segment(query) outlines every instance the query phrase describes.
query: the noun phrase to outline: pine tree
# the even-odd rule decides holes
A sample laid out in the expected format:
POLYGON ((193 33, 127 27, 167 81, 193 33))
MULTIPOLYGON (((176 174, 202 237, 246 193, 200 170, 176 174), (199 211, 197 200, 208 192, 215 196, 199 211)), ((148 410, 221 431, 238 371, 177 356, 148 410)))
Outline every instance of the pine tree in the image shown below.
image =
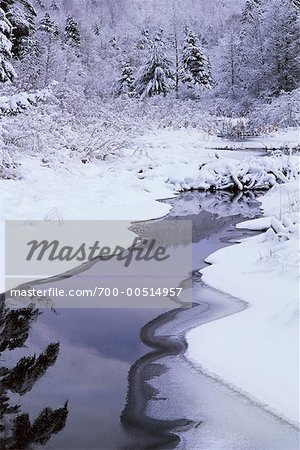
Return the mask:
POLYGON ((47 11, 41 21, 38 29, 43 32, 47 33, 50 38, 50 36, 53 38, 58 36, 59 32, 58 27, 54 20, 52 19, 51 18, 48 12, 47 11))
POLYGON ((264 6, 260 0, 247 0, 247 1, 243 10, 241 20, 242 27, 240 35, 240 46, 242 55, 240 67, 241 76, 243 80, 244 90, 244 96, 250 95, 252 97, 258 97, 263 90, 265 81, 263 74, 264 74, 266 62, 265 57, 265 39, 266 39, 264 27, 264 6))
POLYGON ((170 82, 173 78, 173 74, 171 68, 171 63, 165 55, 162 48, 156 44, 152 48, 151 56, 144 66, 140 70, 135 85, 135 90, 138 95, 142 97, 158 95, 162 94, 165 96, 170 88, 170 82))
POLYGON ((236 99, 241 96, 241 92, 243 87, 243 82, 241 74, 241 64, 242 56, 239 35, 240 22, 236 22, 233 20, 227 24, 228 30, 226 34, 219 42, 217 53, 216 84, 215 92, 219 96, 226 98, 236 99))
POLYGON ((120 50, 120 45, 119 47, 117 39, 115 36, 111 36, 113 37, 109 40, 109 44, 110 44, 112 49, 118 51, 120 50))
POLYGON ((211 72, 211 68, 209 60, 203 53, 197 45, 196 38, 194 34, 190 30, 186 29, 185 32, 186 36, 185 43, 183 49, 181 79, 182 82, 187 85, 187 87, 191 88, 196 85, 200 86, 204 88, 211 88, 213 83, 211 72))
POLYGON ((133 74, 133 70, 131 66, 129 61, 128 60, 123 63, 122 68, 122 72, 121 76, 118 81, 119 86, 118 93, 119 95, 123 94, 132 95, 132 94, 134 90, 134 85, 135 79, 133 74))
POLYGON ((148 29, 142 29, 141 32, 141 36, 137 43, 137 47, 139 50, 143 50, 146 48, 150 48, 151 46, 151 41, 149 31, 148 29))
POLYGON ((0 0, 0 8, 3 10, 12 26, 12 52, 13 56, 19 56, 21 50, 22 44, 23 39, 31 35, 34 31, 36 13, 30 1, 26 0, 0 0))
POLYGON ((16 75, 14 70, 10 62, 12 45, 11 40, 11 36, 12 26, 7 18, 5 13, 1 7, 0 10, 0 82, 12 81, 16 75))
POLYGON ((41 75, 38 87, 46 87, 52 79, 56 79, 57 70, 59 63, 61 66, 61 61, 58 61, 62 50, 59 39, 59 30, 58 26, 48 13, 46 13, 41 21, 36 34, 36 40, 31 47, 32 53, 26 56, 32 57, 36 68, 33 72, 37 72, 41 75))
POLYGON ((73 47, 78 47, 80 44, 80 33, 78 27, 78 23, 70 16, 68 16, 66 20, 65 33, 64 31, 65 42, 69 45, 73 47))
POLYGON ((45 4, 43 0, 35 0, 37 4, 40 8, 45 8, 45 4))
POLYGON ((31 89, 37 87, 37 85, 40 74, 39 60, 43 57, 43 50, 39 41, 38 42, 39 33, 37 33, 31 37, 29 37, 23 41, 22 46, 20 53, 19 61, 22 70, 19 75, 18 80, 19 84, 21 85, 22 89, 31 89))
POLYGON ((265 76, 271 95, 278 95, 283 91, 289 92, 300 86, 300 60, 299 56, 300 40, 300 12, 292 0, 273 0, 273 2, 266 4, 264 15, 265 52, 265 76))
MULTIPOLYGON (((27 356, 20 359, 15 366, 6 367, 3 363, 5 359, 1 353, 0 376, 0 448, 4 450, 32 448, 36 444, 46 444, 54 434, 58 433, 65 427, 68 416, 68 402, 64 403, 62 407, 55 410, 49 407, 44 408, 32 423, 29 414, 21 411, 21 406, 15 404, 15 394, 22 396, 31 390, 38 380, 45 375, 48 369, 56 362, 59 350, 59 343, 52 343, 38 356, 27 356), (13 393, 12 399, 9 394, 13 393)), ((31 308, 13 309, 11 310, 4 305, 4 294, 0 295, 0 352, 6 352, 25 347, 28 338, 31 325, 38 317, 39 311, 31 308)))
POLYGON ((257 8, 257 7, 261 5, 261 0, 247 0, 243 9, 241 20, 242 18, 242 23, 245 23, 255 18, 255 11, 257 8))
POLYGON ((242 52, 241 71, 245 92, 253 98, 274 96, 278 95, 283 91, 291 91, 300 85, 300 70, 299 51, 300 41, 299 10, 293 0, 271 0, 267 2, 260 0, 248 0, 242 16, 243 29, 241 35, 241 44, 242 52))

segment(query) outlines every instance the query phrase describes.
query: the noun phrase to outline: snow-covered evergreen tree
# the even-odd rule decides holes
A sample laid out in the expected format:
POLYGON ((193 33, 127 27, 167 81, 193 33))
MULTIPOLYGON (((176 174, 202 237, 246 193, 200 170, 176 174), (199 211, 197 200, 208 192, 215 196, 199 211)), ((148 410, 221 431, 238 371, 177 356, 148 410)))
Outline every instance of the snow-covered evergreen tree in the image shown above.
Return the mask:
POLYGON ((165 96, 170 89, 170 82, 173 78, 172 67, 171 63, 164 53, 161 45, 154 44, 149 59, 141 68, 138 73, 135 85, 136 94, 142 97, 151 96, 162 94, 165 96))
POLYGON ((211 68, 209 59, 204 54, 201 49, 197 45, 197 41, 195 36, 191 31, 186 28, 185 31, 185 41, 183 49, 182 60, 181 80, 189 89, 196 85, 200 86, 204 88, 211 88, 213 83, 211 72, 211 68))
POLYGON ((35 10, 29 0, 0 0, 0 8, 5 12, 8 19, 12 26, 12 37, 13 35, 12 44, 13 44, 12 51, 13 56, 19 56, 21 50, 22 44, 23 39, 29 36, 34 30, 34 25, 36 14, 35 10))
POLYGON ((241 16, 242 27, 240 35, 240 45, 242 56, 240 63, 240 71, 242 79, 243 79, 244 91, 243 95, 252 98, 258 98, 264 90, 265 77, 264 77, 266 61, 265 58, 266 54, 265 49, 265 44, 267 36, 265 35, 264 12, 264 6, 261 0, 247 0, 241 16))
POLYGON ((65 42, 69 45, 74 47, 78 47, 80 44, 80 34, 77 21, 72 17, 68 16, 66 20, 66 22, 64 34, 65 42))
POLYGON ((58 36, 58 27, 50 17, 49 13, 46 13, 41 19, 36 31, 33 35, 23 39, 19 58, 20 73, 18 79, 19 86, 23 89, 30 89, 45 86, 43 82, 39 83, 39 79, 43 74, 46 64, 48 68, 47 71, 50 71, 51 59, 50 55, 52 43, 58 36), (47 65, 46 60, 48 60, 47 65))
POLYGON ((141 32, 141 36, 138 41, 137 43, 137 47, 139 50, 143 50, 146 48, 150 48, 151 46, 151 41, 149 31, 148 29, 142 29, 141 32))
MULTIPOLYGON (((59 38, 59 28, 57 24, 50 16, 47 11, 41 20, 33 41, 27 51, 27 58, 32 58, 32 68, 30 71, 37 80, 36 74, 38 74, 38 83, 35 87, 46 87, 53 79, 57 79, 58 72, 61 71, 62 62, 61 58, 62 54, 61 46, 59 38)), ((28 62, 30 66, 30 60, 28 62)))
POLYGON ((300 86, 300 59, 299 55, 300 43, 300 10, 297 8, 292 0, 273 0, 272 4, 267 2, 264 14, 265 50, 265 75, 266 83, 271 94, 277 95, 284 91, 289 92, 300 86))
POLYGON ((120 50, 120 45, 119 47, 118 41, 116 37, 117 36, 113 36, 109 39, 109 43, 112 49, 118 51, 120 50))
POLYGON ((133 69, 129 61, 127 60, 123 63, 122 67, 122 71, 121 76, 118 81, 118 93, 119 95, 123 94, 132 95, 132 94, 134 90, 134 85, 135 79, 133 73, 133 69))
POLYGON ((244 7, 242 11, 242 23, 246 23, 249 21, 254 19, 255 21, 256 16, 255 12, 258 6, 259 7, 261 4, 261 0, 246 0, 245 6, 244 7))
POLYGON ((39 30, 48 34, 48 37, 52 37, 53 38, 58 36, 59 32, 58 26, 53 19, 52 20, 48 12, 47 11, 41 20, 38 29, 39 30))
POLYGON ((261 97, 267 97, 279 94, 283 91, 291 91, 299 86, 300 78, 300 62, 299 58, 300 36, 299 11, 293 0, 272 0, 268 1, 258 0, 248 0, 242 15, 243 28, 241 36, 241 44, 243 56, 240 67, 244 84, 245 92, 254 98, 261 97))
POLYGON ((35 88, 39 86, 38 80, 41 75, 41 61, 43 57, 43 52, 41 44, 38 40, 39 32, 37 34, 29 37, 23 40, 22 46, 18 63, 20 69, 18 79, 18 84, 21 89, 30 89, 35 88))
POLYGON ((0 7, 0 82, 12 81, 16 75, 12 65, 10 61, 11 57, 11 51, 12 47, 11 38, 12 25, 7 18, 4 10, 0 7))
POLYGON ((44 8, 45 8, 45 4, 43 0, 35 0, 35 3, 39 6, 37 7, 44 8))
MULTIPOLYGON (((32 420, 28 413, 22 411, 21 405, 16 404, 15 395, 23 396, 32 389, 38 380, 43 377, 49 368, 55 364, 59 351, 59 343, 50 343, 41 355, 27 356, 18 359, 16 364, 8 367, 4 365, 5 358, 1 358, 0 373, 0 382, 1 386, 0 395, 0 448, 4 450, 15 449, 26 449, 38 444, 45 445, 53 435, 58 433, 65 427, 68 416, 68 403, 57 409, 46 407, 40 411, 35 420, 32 420)), ((24 347, 28 338, 31 324, 38 318, 39 311, 31 308, 9 309, 4 306, 3 294, 1 294, 0 303, 0 322, 1 326, 0 339, 0 349, 2 356, 5 351, 19 350, 24 347)))

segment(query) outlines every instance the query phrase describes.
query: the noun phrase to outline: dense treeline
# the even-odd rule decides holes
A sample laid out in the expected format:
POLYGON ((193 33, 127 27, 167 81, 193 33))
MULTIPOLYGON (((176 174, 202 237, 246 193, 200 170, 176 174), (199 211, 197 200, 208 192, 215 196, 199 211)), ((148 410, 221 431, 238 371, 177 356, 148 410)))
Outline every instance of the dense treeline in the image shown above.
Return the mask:
POLYGON ((136 134, 150 128, 196 128, 225 137, 240 137, 268 132, 277 128, 298 125, 300 97, 299 21, 300 7, 298 0, 228 0, 221 2, 214 0, 150 0, 146 2, 138 0, 0 0, 0 178, 16 178, 20 176, 17 161, 26 148, 26 154, 40 155, 42 164, 68 165, 67 160, 77 158, 84 162, 104 159, 109 155, 119 155, 136 134))
MULTIPOLYGON (((297 51, 300 43, 299 26, 299 3, 292 0, 247 0, 245 4, 241 3, 239 12, 233 11, 228 7, 223 18, 221 10, 213 20, 207 13, 205 18, 193 1, 168 1, 164 6, 165 17, 161 17, 157 2, 150 2, 153 11, 149 12, 150 4, 140 15, 139 3, 122 1, 44 1, 11 0, 0 2, 1 19, 0 76, 1 82, 14 81, 19 88, 30 89, 45 87, 53 81, 82 86, 85 94, 105 96, 125 94, 131 96, 151 96, 175 91, 179 97, 196 98, 209 87, 209 97, 228 98, 232 101, 249 101, 256 98, 269 98, 299 88, 300 72, 300 63, 297 51)), ((214 11, 205 2, 201 2, 203 10, 214 11)))

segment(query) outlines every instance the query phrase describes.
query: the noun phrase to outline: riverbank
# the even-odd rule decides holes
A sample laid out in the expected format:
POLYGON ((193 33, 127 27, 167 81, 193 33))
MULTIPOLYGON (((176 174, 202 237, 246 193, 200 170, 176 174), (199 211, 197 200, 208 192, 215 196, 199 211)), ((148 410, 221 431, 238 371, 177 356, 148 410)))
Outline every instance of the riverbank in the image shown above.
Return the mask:
POLYGON ((196 327, 187 334, 188 348, 187 357, 204 372, 225 382, 234 388, 257 401, 270 410, 294 424, 299 424, 299 261, 299 186, 298 181, 275 187, 260 199, 266 219, 251 220, 237 227, 255 230, 264 230, 259 236, 248 239, 239 244, 219 250, 206 259, 210 266, 201 270, 203 282, 214 288, 243 300, 247 306, 243 312, 196 327))
MULTIPOLYGON (((118 156, 108 155, 105 160, 84 164, 79 160, 47 162, 39 156, 28 155, 20 158, 18 168, 20 179, 0 179, 1 198, 0 231, 1 261, 0 291, 4 290, 3 280, 4 268, 4 220, 47 220, 51 221, 76 220, 124 220, 123 243, 117 235, 111 245, 127 246, 133 239, 133 235, 128 229, 131 221, 152 219, 165 216, 171 209, 170 205, 157 201, 157 199, 174 197, 178 191, 195 188, 213 189, 234 187, 240 189, 240 178, 245 185, 251 183, 251 189, 262 186, 266 189, 276 183, 276 179, 284 182, 297 174, 296 157, 292 156, 253 158, 248 159, 250 153, 226 151, 216 152, 212 149, 206 149, 207 145, 220 145, 222 140, 205 132, 194 129, 183 129, 175 130, 167 129, 140 136, 118 156)), ((291 145, 294 145, 295 130, 289 130, 285 134, 291 145)), ((273 137, 264 137, 266 143, 273 137)))
MULTIPOLYGON (((285 447, 294 450, 298 449, 299 436, 297 430, 264 409, 259 404, 238 393, 196 369, 185 356, 187 345, 185 335, 189 329, 223 317, 241 313, 246 307, 245 303, 206 286, 194 272, 193 296, 195 303, 193 309, 173 311, 159 317, 142 328, 141 335, 142 341, 154 350, 137 361, 132 367, 129 373, 129 387, 126 407, 123 413, 125 422, 150 431, 170 435, 180 436, 180 441, 176 448, 235 450, 247 449, 264 450, 268 448, 280 450, 285 447)), ((235 230, 232 225, 247 217, 253 217, 259 210, 254 208, 254 202, 240 202, 240 216, 238 216, 238 206, 232 201, 226 215, 221 216, 224 211, 224 196, 220 197, 216 194, 195 192, 190 194, 186 193, 171 201, 173 208, 169 218, 184 217, 193 220, 193 243, 195 258, 194 267, 204 267, 203 258, 221 247, 230 249, 230 241, 238 239, 243 235, 251 235, 252 231, 235 230), (214 211, 209 212, 213 203, 215 206, 214 211)), ((151 221, 148 225, 151 230, 151 221)))
MULTIPOLYGON (((171 311, 162 316, 161 311, 141 310, 59 310, 56 314, 46 309, 31 329, 31 337, 21 356, 39 353, 49 341, 60 341, 60 357, 48 376, 41 379, 33 391, 19 400, 24 410, 36 413, 41 404, 54 407, 69 399, 69 417, 65 430, 52 438, 47 449, 96 448, 100 436, 106 448, 121 448, 125 444, 137 448, 155 448, 220 449, 243 450, 251 445, 256 450, 274 449, 281 450, 285 444, 290 450, 297 450, 297 433, 286 424, 269 414, 258 406, 194 369, 184 356, 187 346, 185 339, 186 330, 199 324, 199 320, 205 322, 243 309, 245 305, 204 286, 198 276, 194 290, 195 298, 201 302, 192 309, 171 311), (120 427, 119 416, 127 400, 120 427), (140 328, 143 343, 153 351, 143 346, 140 341, 140 328), (129 385, 126 396, 126 385, 127 373, 129 385)), ((257 216, 259 212, 258 204, 249 194, 236 201, 234 194, 226 193, 195 192, 182 194, 170 201, 172 212, 169 218, 184 217, 192 220, 194 229, 195 268, 204 267, 203 259, 218 248, 229 245, 228 240, 239 238, 245 231, 233 229, 232 224, 257 216)), ((146 223, 148 232, 152 233, 155 226, 159 226, 164 221, 151 221, 146 223)))
MULTIPOLYGON (((23 178, 16 180, 0 180, 2 195, 1 222, 2 224, 1 245, 4 245, 3 219, 55 220, 124 220, 123 242, 115 235, 116 245, 125 246, 132 242, 135 233, 128 230, 131 221, 151 219, 164 216, 171 210, 171 205, 156 200, 175 196, 177 191, 194 188, 225 188, 229 181, 239 189, 239 183, 250 183, 252 190, 257 182, 261 188, 261 182, 269 187, 276 183, 276 179, 284 183, 296 177, 298 171, 297 156, 270 156, 263 158, 247 158, 248 153, 227 151, 216 152, 207 148, 208 143, 215 145, 218 139, 206 133, 191 129, 163 130, 138 138, 133 147, 128 148, 118 157, 110 156, 97 164, 74 161, 67 166, 59 163, 54 167, 42 162, 38 157, 29 156, 22 158, 20 169, 23 178)), ((223 265, 215 264, 203 271, 203 280, 214 287, 229 293, 251 303, 252 296, 260 298, 263 290, 250 291, 256 285, 277 287, 274 291, 277 299, 276 320, 269 315, 261 315, 261 333, 264 334, 264 327, 270 320, 279 323, 293 316, 286 301, 282 302, 278 297, 280 291, 286 293, 289 288, 288 275, 280 272, 277 265, 275 271, 270 270, 275 260, 269 256, 279 246, 285 246, 286 250, 280 251, 280 257, 289 251, 288 246, 293 244, 294 240, 288 239, 286 245, 278 234, 280 242, 276 242, 271 229, 265 233, 266 242, 256 244, 252 241, 240 247, 237 254, 232 257, 230 252, 237 252, 236 247, 226 250, 228 256, 221 261, 223 265), (247 267, 240 263, 243 259, 252 266, 259 260, 260 264, 255 267, 254 272, 247 282, 241 271, 250 271, 247 267), (265 249, 260 261, 260 244, 265 249), (264 275, 266 271, 272 272, 271 279, 264 275), (253 261, 253 246, 257 256, 253 261), (244 296, 252 292, 251 299, 244 296), (282 287, 278 286, 279 281, 283 283, 282 287), (242 277, 243 283, 238 282, 242 277)), ((289 339, 294 342, 295 331, 288 325, 273 326, 275 331, 287 329, 286 336, 291 335, 286 342, 274 337, 275 348, 281 348, 283 360, 275 351, 268 367, 278 367, 286 358, 289 339)), ((285 188, 278 188, 277 194, 264 197, 269 199, 269 208, 275 209, 275 215, 285 213, 289 208, 289 203, 282 211, 282 193, 285 188)), ((250 346, 248 352, 254 358, 252 362, 255 368, 256 347, 250 346)), ((221 322, 219 320, 211 334, 217 339, 221 322)), ((279 389, 284 392, 286 380, 284 373, 279 389)), ((256 394, 263 403, 264 386, 256 394)), ((291 413, 285 405, 283 414, 289 417, 291 413)), ((274 142, 274 137, 265 137, 265 142, 274 142)), ((256 322, 252 320, 249 331, 250 335, 256 322)), ((257 345, 261 345, 261 339, 254 339, 257 345)), ((239 335, 237 332, 234 342, 239 342, 239 335)), ((231 349, 230 340, 223 339, 231 349)), ((267 370, 265 381, 271 376, 267 370)), ((231 380, 231 372, 224 376, 231 380)), ((3 285, 4 264, 1 279, 3 285)), ((238 322, 242 314, 234 318, 238 322)), ((196 353, 198 338, 195 338, 196 353)), ((290 137, 294 140, 295 130, 290 137)), ((281 406, 277 405, 276 410, 281 410, 281 406)), ((289 139, 289 131, 284 138, 289 139)), ((4 251, 1 251, 3 264, 4 251)), ((197 352, 196 360, 201 359, 197 352)), ((273 395, 273 388, 268 403, 273 395)), ((288 364, 286 368, 294 368, 288 364)), ((240 371, 234 370, 234 375, 240 371)))

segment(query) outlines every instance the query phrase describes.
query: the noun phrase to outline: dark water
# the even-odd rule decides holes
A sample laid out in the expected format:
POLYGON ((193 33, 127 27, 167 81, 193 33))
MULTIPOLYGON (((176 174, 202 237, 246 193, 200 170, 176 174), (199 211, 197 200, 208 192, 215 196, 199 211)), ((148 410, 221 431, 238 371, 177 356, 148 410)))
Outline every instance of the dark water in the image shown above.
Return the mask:
MULTIPOLYGON (((191 429, 197 429, 201 435, 201 421, 189 414, 188 405, 184 405, 184 394, 180 405, 175 401, 176 393, 171 378, 165 378, 174 360, 178 362, 178 376, 192 379, 193 383, 201 382, 201 377, 196 378, 192 369, 181 364, 185 346, 184 331, 200 321, 201 315, 205 316, 206 305, 205 298, 214 297, 213 293, 204 290, 196 270, 204 266, 204 258, 222 246, 229 245, 229 240, 241 237, 242 233, 233 229, 236 222, 259 215, 259 203, 252 195, 235 197, 228 193, 185 193, 170 201, 174 208, 166 219, 134 224, 132 229, 144 236, 159 236, 165 240, 173 240, 166 232, 166 221, 186 219, 191 219, 193 224, 193 279, 194 283, 193 298, 197 311, 174 308, 173 312, 156 309, 75 309, 43 310, 41 315, 30 326, 27 345, 2 354, 11 364, 24 356, 41 353, 51 343, 60 343, 57 359, 40 377, 26 394, 17 398, 22 410, 28 412, 31 422, 45 407, 60 408, 68 400, 68 415, 64 426, 56 433, 49 433, 50 438, 42 448, 59 450, 160 449, 179 447, 194 450, 194 443, 182 447, 184 440, 181 435, 191 429)), ((245 446, 236 448, 258 449, 262 447, 245 446)))

